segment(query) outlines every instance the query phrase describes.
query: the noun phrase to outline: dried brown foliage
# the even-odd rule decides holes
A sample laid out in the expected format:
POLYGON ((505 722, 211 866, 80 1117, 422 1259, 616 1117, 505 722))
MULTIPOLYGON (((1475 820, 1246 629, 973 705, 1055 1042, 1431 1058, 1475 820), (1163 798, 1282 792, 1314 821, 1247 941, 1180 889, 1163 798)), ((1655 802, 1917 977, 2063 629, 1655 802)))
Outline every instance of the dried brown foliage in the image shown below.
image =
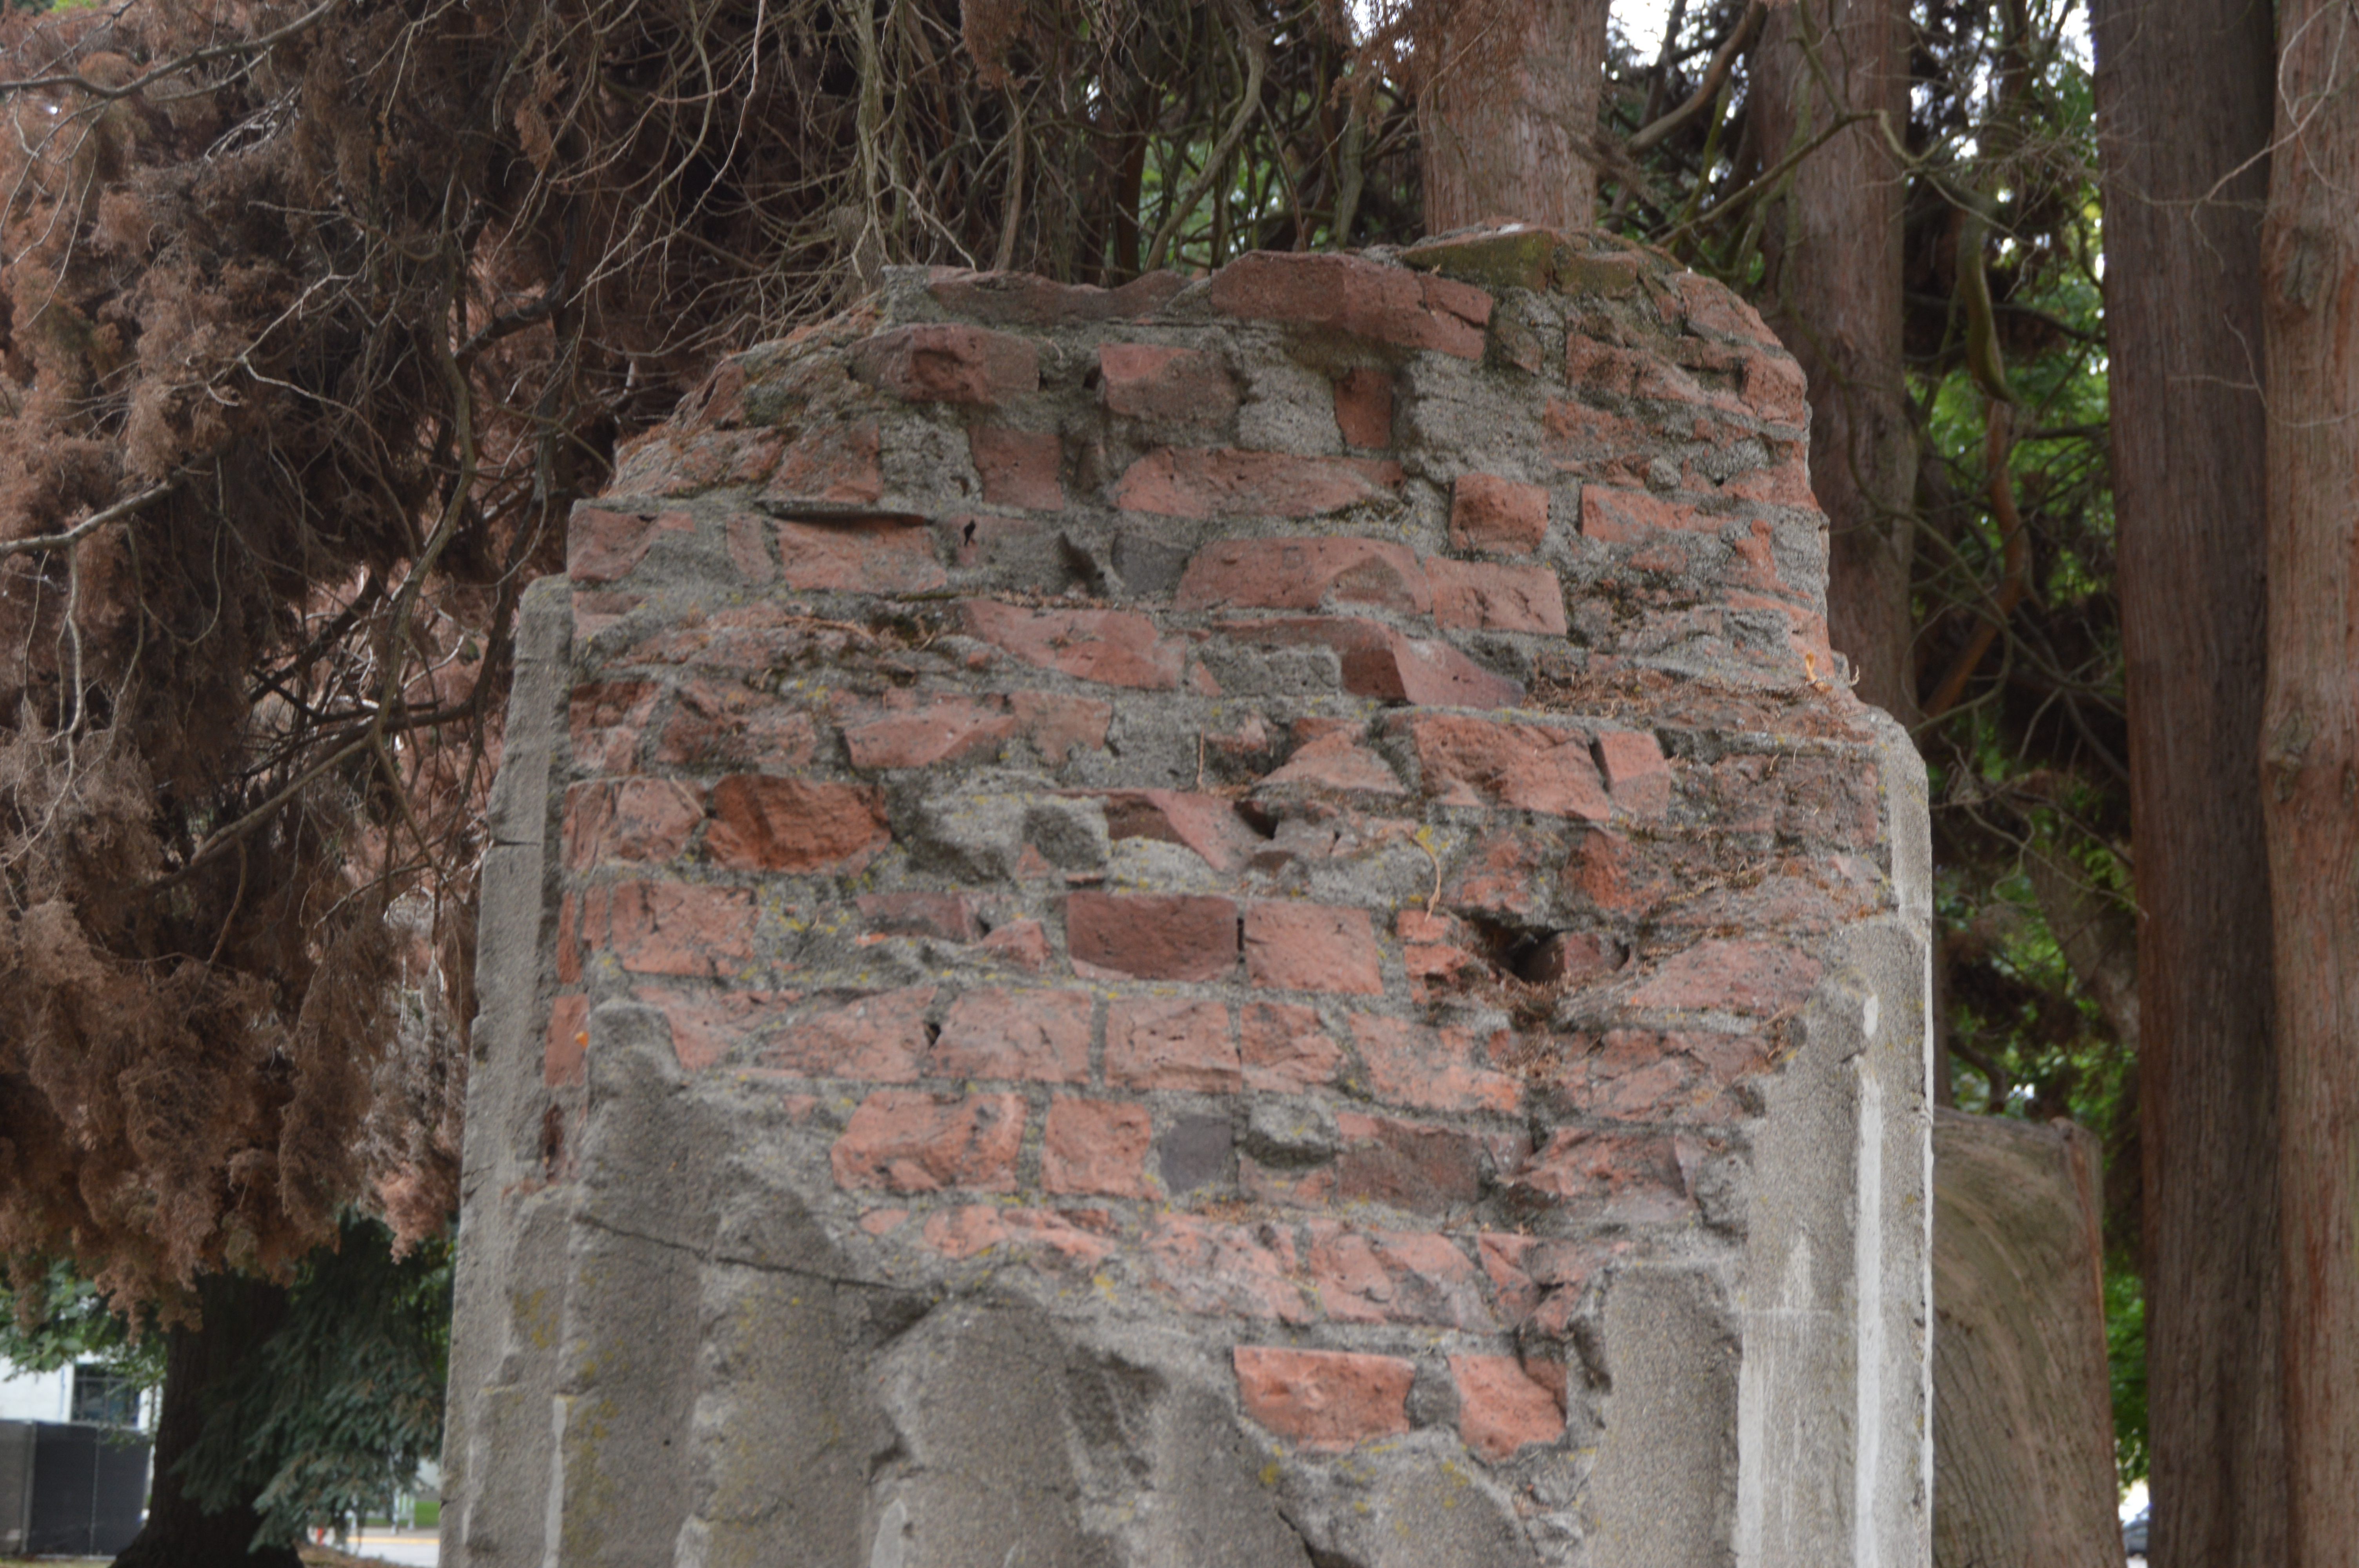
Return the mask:
POLYGON ((0 18, 0 1242, 13 1266, 70 1254, 118 1296, 175 1304, 208 1269, 282 1272, 359 1200, 418 1237, 452 1207, 471 989, 473 885, 518 593, 560 560, 566 510, 602 483, 615 440, 665 416, 717 353, 855 298, 888 261, 1026 267, 1075 281, 1115 282, 1156 263, 1214 264, 1245 248, 1406 237, 1417 209, 1410 110, 1397 86, 1405 21, 1357 44, 1334 0, 599 0, 461 5, 440 0, 133 0, 118 8, 0 18))

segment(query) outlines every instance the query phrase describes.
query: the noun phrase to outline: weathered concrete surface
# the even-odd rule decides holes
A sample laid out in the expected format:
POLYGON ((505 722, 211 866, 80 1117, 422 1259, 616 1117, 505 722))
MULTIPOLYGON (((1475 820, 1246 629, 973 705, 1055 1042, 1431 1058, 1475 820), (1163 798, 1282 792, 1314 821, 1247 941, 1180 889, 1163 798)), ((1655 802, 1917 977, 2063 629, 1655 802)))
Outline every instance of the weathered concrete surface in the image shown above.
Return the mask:
POLYGON ((2065 1122, 2044 1127, 1943 1109, 1935 1120, 1935 1494, 1933 1562, 1940 1568, 2113 1568, 2122 1558, 2104 1318, 2100 1151, 2093 1134, 2065 1122))
POLYGON ((572 519, 568 582, 534 589, 487 891, 444 1533, 452 1564, 1349 1565, 1919 1563, 1930 1538, 1927 844, 1922 768, 1894 725, 1850 698, 1823 642, 1824 525, 1808 496, 1799 373, 1741 302, 1654 255, 1522 231, 1375 257, 1248 256, 1205 281, 1151 278, 1108 295, 1023 278, 898 272, 870 308, 736 357, 572 519))

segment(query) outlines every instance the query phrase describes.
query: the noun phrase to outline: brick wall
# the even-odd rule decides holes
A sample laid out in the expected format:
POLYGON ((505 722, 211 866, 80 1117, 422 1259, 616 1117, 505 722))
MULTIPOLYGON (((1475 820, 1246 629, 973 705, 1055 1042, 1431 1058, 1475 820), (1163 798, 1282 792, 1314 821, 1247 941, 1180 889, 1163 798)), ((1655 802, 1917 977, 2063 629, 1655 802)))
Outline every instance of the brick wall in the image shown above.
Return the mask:
POLYGON ((533 590, 486 886, 484 1048, 472 1095, 445 1544, 453 1564, 598 1562, 1518 1563, 1917 1561, 1926 1534, 1923 774, 1902 736, 1843 687, 1823 641, 1824 524, 1808 492, 1801 375, 1746 306, 1654 254, 1522 230, 1367 256, 1248 255, 1202 281, 1159 275, 1108 293, 1016 276, 900 271, 866 308, 734 357, 572 517, 566 580, 533 590))

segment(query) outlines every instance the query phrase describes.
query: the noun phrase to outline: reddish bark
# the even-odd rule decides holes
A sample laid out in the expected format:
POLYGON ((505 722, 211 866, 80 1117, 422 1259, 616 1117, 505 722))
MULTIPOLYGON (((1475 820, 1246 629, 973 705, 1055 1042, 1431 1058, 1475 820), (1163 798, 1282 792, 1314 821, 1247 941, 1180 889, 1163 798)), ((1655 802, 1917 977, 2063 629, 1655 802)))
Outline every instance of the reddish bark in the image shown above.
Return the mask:
POLYGON ((1518 221, 1570 232, 1590 228, 1594 222, 1595 177, 1587 148, 1598 114, 1608 12, 1607 0, 1462 0, 1447 7, 1419 109, 1423 146, 1422 181, 1427 232, 1437 233, 1486 221, 1518 221))
POLYGON ((1875 114, 1898 128, 1907 119, 1906 10, 1893 0, 1800 0, 1772 11, 1755 55, 1762 155, 1768 164, 1799 150, 1846 116, 1860 116, 1801 159, 1764 227, 1764 315, 1806 371, 1811 417, 1810 468, 1813 490, 1830 522, 1829 638, 1859 672, 1859 695, 1910 724, 1918 716, 1909 654, 1913 628, 1908 582, 1914 548, 1916 447, 1903 382, 1901 175, 1875 114))
POLYGON ((2287 1524, 2277 1330, 2277 1082, 2271 1033, 2269 912, 2255 724, 2263 692, 2265 425, 2253 354, 2261 334, 2259 206, 2266 182, 2273 42, 2268 10, 2239 0, 2104 0, 2093 8, 2104 167, 2113 454, 2128 701, 2138 921, 2139 1089, 2155 1563, 2260 1566, 2284 1562, 2287 1524))
POLYGON ((2359 105, 2350 94, 2354 19, 2346 5, 2292 0, 2281 9, 2275 142, 2264 250, 2268 409, 2267 694, 2261 733, 2261 774, 2270 873, 2278 1070, 2279 1181, 2285 1254, 2284 1358, 2289 1533, 2285 1561, 2299 1567, 2349 1561, 2359 1519, 2359 604, 2354 573, 2359 512, 2351 477, 2359 470, 2359 213, 2350 196, 2359 174, 2359 105))

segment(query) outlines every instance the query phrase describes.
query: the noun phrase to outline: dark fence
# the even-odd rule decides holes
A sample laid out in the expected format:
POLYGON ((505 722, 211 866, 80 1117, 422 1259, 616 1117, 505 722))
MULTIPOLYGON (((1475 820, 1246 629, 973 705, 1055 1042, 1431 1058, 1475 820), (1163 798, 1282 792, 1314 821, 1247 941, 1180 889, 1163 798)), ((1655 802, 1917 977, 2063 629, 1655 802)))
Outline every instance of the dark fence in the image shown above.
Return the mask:
POLYGON ((140 1528, 147 1496, 150 1442, 118 1429, 98 1425, 16 1422, 0 1423, 0 1552, 12 1555, 111 1556, 128 1544, 140 1528))

